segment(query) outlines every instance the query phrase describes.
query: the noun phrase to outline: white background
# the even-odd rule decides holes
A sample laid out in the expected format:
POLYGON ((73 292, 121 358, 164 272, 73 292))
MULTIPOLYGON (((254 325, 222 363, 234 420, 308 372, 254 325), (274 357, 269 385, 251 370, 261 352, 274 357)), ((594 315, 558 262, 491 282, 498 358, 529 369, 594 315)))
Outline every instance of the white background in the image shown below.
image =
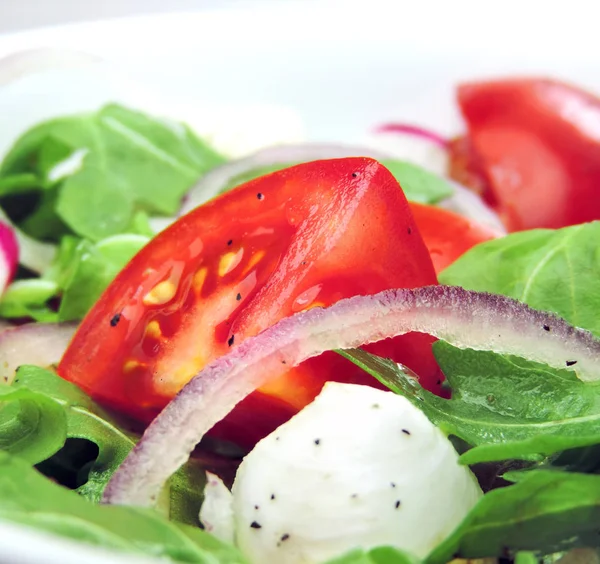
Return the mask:
MULTIPOLYGON (((0 0, 0 33, 24 30, 35 27, 143 14, 153 14, 178 11, 193 11, 219 8, 249 3, 254 0, 0 0)), ((268 0, 275 3, 279 0, 268 0)))

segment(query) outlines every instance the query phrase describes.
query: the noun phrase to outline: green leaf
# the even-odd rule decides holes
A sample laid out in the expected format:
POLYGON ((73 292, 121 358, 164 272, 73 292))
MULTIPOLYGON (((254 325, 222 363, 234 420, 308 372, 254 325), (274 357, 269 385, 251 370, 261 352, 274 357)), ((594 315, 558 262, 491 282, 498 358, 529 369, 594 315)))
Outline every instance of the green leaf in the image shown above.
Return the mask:
MULTIPOLYGON (((506 357, 489 352, 456 349, 442 340, 434 343, 434 354, 453 391, 452 400, 443 399, 423 389, 414 378, 407 376, 394 362, 374 356, 359 350, 345 351, 341 354, 370 373, 394 391, 403 395, 422 410, 430 420, 448 434, 455 435, 471 445, 487 445, 529 440, 542 434, 573 438, 572 447, 579 446, 582 436, 594 442, 594 436, 600 436, 600 386, 595 383, 585 383, 579 380, 570 371, 553 369, 513 357, 506 357)), ((538 440, 519 444, 521 457, 537 460, 541 454, 538 440)), ((470 456, 471 463, 478 460, 475 450, 470 456)))
POLYGON ((88 481, 79 489, 82 494, 95 501, 99 500, 105 485, 114 471, 123 460, 137 441, 138 436, 132 432, 127 431, 126 421, 119 419, 100 407, 76 386, 47 370, 34 366, 25 365, 18 368, 13 386, 19 389, 28 389, 53 400, 62 407, 66 418, 67 429, 66 433, 69 438, 87 439, 98 446, 99 453, 90 470, 88 481))
MULTIPOLYGON (((132 428, 132 422, 102 408, 75 385, 64 380, 52 372, 36 366, 25 365, 18 368, 13 386, 18 390, 27 390, 63 408, 66 425, 66 433, 57 449, 63 445, 66 439, 84 439, 97 445, 97 454, 87 471, 85 482, 77 488, 78 493, 93 501, 98 501, 107 482, 140 437, 132 428)), ((198 524, 198 517, 205 484, 205 472, 198 462, 191 458, 170 480, 167 495, 168 503, 166 509, 171 519, 185 523, 198 524)), ((74 454, 66 444, 66 452, 61 453, 60 457, 67 458, 67 465, 74 454)), ((60 461, 54 460, 50 465, 65 465, 60 461)))
POLYGON ((508 557, 519 551, 533 551, 543 554, 550 554, 578 547, 600 547, 599 525, 600 521, 600 476, 554 471, 535 470, 523 473, 517 484, 487 492, 456 530, 425 559, 426 564, 444 564, 454 558, 508 557))
POLYGON ((75 493, 53 483, 28 466, 25 462, 0 451, 0 518, 27 525, 98 546, 171 559, 182 562, 194 562, 202 564, 242 564, 246 562, 236 549, 226 545, 197 528, 170 522, 154 511, 130 507, 104 506, 93 504, 75 493))
POLYGON ((481 244, 473 248, 440 274, 439 278, 441 283, 461 286, 468 289, 502 294, 523 301, 535 309, 554 312, 576 326, 589 330, 600 337, 600 245, 600 221, 554 230, 536 230, 517 233, 481 244))
POLYGON ((11 149, 0 167, 0 195, 11 218, 28 233, 34 236, 57 240, 67 231, 94 242, 124 232, 135 223, 135 214, 141 210, 171 216, 179 209, 181 198, 203 173, 225 160, 196 137, 187 126, 149 116, 112 103, 95 113, 55 119, 39 125, 24 134, 11 149), (9 200, 24 192, 36 196, 24 202, 9 200), (26 216, 13 217, 17 210, 26 216))
POLYGON ((79 236, 96 241, 124 231, 131 222, 134 211, 134 199, 126 182, 104 164, 98 162, 99 157, 93 154, 85 156, 84 167, 79 172, 67 178, 61 188, 55 210, 59 217, 79 236))
POLYGON ((564 451, 600 445, 600 433, 593 435, 572 436, 566 435, 535 435, 527 439, 510 441, 503 443, 483 444, 467 451, 459 457, 461 463, 467 465, 488 462, 494 462, 508 460, 541 461, 551 456, 564 451))
POLYGON ((392 159, 384 159, 380 161, 392 174, 400 184, 408 200, 424 204, 434 204, 445 198, 449 197, 453 194, 453 190, 449 183, 444 179, 414 164, 404 161, 392 159))
POLYGON ((0 449, 20 457, 31 464, 35 464, 53 455, 62 447, 66 438, 66 431, 67 425, 64 412, 58 404, 48 397, 25 388, 16 389, 4 384, 0 384, 0 449))
POLYGON ((58 314, 48 306, 48 301, 58 293, 58 285, 54 282, 50 280, 38 279, 26 279, 24 280, 17 280, 10 285, 2 296, 0 303, 0 316, 7 318, 19 318, 30 317, 39 322, 53 322, 58 321, 58 314))
POLYGON ((420 564, 419 559, 399 549, 392 547, 383 546, 367 550, 359 549, 354 550, 340 557, 330 560, 325 564, 420 564))
POLYGON ((124 234, 110 237, 95 244, 84 240, 80 241, 74 249, 69 243, 59 255, 52 276, 61 281, 62 291, 62 298, 58 316, 61 321, 82 319, 89 310, 96 302, 102 293, 119 272, 143 246, 150 240, 142 235, 124 234))

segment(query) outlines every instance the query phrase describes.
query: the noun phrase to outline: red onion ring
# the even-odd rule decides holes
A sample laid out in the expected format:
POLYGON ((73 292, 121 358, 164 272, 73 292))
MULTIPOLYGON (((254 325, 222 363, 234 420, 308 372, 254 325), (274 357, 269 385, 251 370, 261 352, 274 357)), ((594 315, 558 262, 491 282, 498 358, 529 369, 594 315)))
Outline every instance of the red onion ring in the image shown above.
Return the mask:
POLYGON ((19 251, 17 239, 14 230, 6 223, 0 221, 0 293, 3 292, 15 275, 18 263, 19 251))
POLYGON ((149 506, 155 502, 164 483, 187 459, 195 446, 209 429, 232 410, 234 406, 257 388, 307 359, 328 350, 352 348, 412 331, 427 333, 446 340, 455 346, 515 355, 555 367, 576 370, 583 381, 600 379, 600 342, 589 332, 575 328, 555 315, 536 311, 517 301, 503 296, 468 291, 458 287, 432 286, 415 289, 387 290, 373 296, 357 296, 342 300, 327 309, 315 308, 284 319, 255 337, 245 340, 228 354, 211 363, 192 379, 151 424, 140 441, 113 476, 104 492, 103 503, 149 506))
POLYGON ((397 133, 405 135, 419 137, 427 140, 446 150, 448 149, 449 141, 439 134, 427 129, 414 125, 402 123, 386 123, 375 128, 375 133, 397 133))

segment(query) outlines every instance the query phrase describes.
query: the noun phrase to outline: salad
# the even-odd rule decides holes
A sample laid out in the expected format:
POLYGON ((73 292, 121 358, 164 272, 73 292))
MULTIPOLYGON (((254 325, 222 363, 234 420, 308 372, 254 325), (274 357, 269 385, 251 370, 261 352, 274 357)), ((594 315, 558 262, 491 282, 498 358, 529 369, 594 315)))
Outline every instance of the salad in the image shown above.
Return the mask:
POLYGON ((600 547, 600 321, 598 317, 600 216, 598 140, 591 128, 600 117, 600 100, 575 86, 536 77, 468 83, 456 88, 465 128, 450 140, 411 124, 383 123, 378 132, 426 148, 421 163, 368 147, 311 143, 276 145, 234 159, 186 126, 114 102, 85 114, 66 115, 35 125, 14 142, 0 164, 0 317, 0 519, 102 547, 183 563, 443 564, 458 559, 491 559, 525 564, 597 560, 600 547), (427 168, 442 157, 443 171, 427 168))

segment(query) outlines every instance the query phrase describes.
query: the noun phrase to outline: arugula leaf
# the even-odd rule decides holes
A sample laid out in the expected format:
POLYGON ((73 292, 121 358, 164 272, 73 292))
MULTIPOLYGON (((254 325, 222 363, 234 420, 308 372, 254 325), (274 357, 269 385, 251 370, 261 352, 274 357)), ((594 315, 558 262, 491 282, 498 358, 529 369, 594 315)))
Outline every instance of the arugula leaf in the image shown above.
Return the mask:
MULTIPOLYGON (((414 378, 407 376, 394 362, 380 358, 360 350, 344 351, 341 354, 374 376, 395 392, 405 396, 428 416, 430 420, 448 434, 453 434, 472 445, 488 445, 520 441, 520 457, 529 460, 539 460, 539 456, 544 454, 543 444, 540 440, 524 442, 540 435, 553 435, 573 438, 572 446, 580 446, 582 436, 587 438, 585 444, 600 443, 600 385, 580 381, 568 370, 556 370, 520 359, 487 352, 458 349, 441 340, 434 344, 434 354, 453 391, 452 400, 443 399, 423 389, 414 378)), ((466 454, 470 463, 487 460, 486 450, 466 454)))
POLYGON ((242 564, 247 562, 235 548, 222 543, 202 530, 168 521, 152 510, 130 507, 104 506, 93 504, 75 493, 53 483, 29 467, 27 463, 0 451, 0 518, 46 530, 56 534, 103 547, 167 558, 183 562, 194 562, 204 564, 242 564))
POLYGON ((3 383, 0 387, 0 449, 15 455, 32 464, 40 462, 51 456, 61 448, 66 438, 67 432, 67 425, 64 411, 51 399, 44 395, 24 388, 18 390, 3 383))
POLYGON ((359 549, 354 550, 340 557, 330 560, 325 564, 419 564, 420 560, 412 555, 393 547, 384 546, 367 550, 359 549))
MULTIPOLYGON (((131 422, 100 407, 75 385, 64 380, 52 372, 36 366, 25 365, 18 368, 13 386, 19 391, 26 391, 58 405, 65 419, 66 431, 60 436, 61 442, 49 456, 62 447, 66 439, 86 439, 97 446, 97 454, 87 470, 85 483, 76 488, 79 493, 92 501, 98 501, 107 482, 135 444, 139 439, 139 435, 133 431, 131 422)), ((166 511, 172 519, 189 524, 198 524, 198 517, 205 484, 205 473, 201 465, 192 459, 171 478, 167 495, 166 511)), ((68 443, 60 455, 68 464, 74 455, 68 443)), ((51 461, 46 467, 65 463, 60 461, 51 461)))
POLYGON ((487 462, 495 462, 507 460, 542 461, 551 456, 564 451, 600 445, 600 433, 592 435, 573 436, 565 435, 549 435, 545 434, 535 435, 527 439, 511 441, 504 443, 482 444, 469 450, 461 455, 459 460, 462 464, 469 465, 487 462))
POLYGON ((2 297, 0 301, 0 316, 7 318, 23 318, 30 317, 39 322, 58 322, 58 314, 48 306, 48 301, 57 294, 59 287, 54 281, 39 279, 32 279, 18 280, 9 285, 2 297))
POLYGON ((66 232, 95 241, 126 231, 138 211, 170 215, 176 212, 185 193, 203 173, 225 160, 197 138, 187 126, 155 118, 115 104, 109 104, 95 113, 56 119, 43 123, 25 133, 13 146, 0 167, 0 191, 9 212, 15 208, 28 210, 27 217, 13 218, 25 231, 35 236, 57 240, 66 232), (25 191, 35 196, 17 206, 10 206, 10 198, 25 191))
MULTIPOLYGON (((408 162, 394 159, 379 160, 392 174, 400 184, 408 200, 426 204, 434 204, 453 194, 453 190, 449 183, 442 178, 418 166, 408 162)), ((226 192, 244 183, 262 176, 299 164, 298 162, 290 162, 267 165, 250 170, 231 178, 223 188, 222 192, 226 192)))
POLYGON ((50 275, 61 283, 62 295, 58 316, 60 321, 75 320, 82 319, 88 311, 96 302, 104 290, 133 256, 149 241, 148 237, 132 234, 124 234, 110 237, 94 244, 82 239, 74 248, 70 240, 61 250, 50 275))
POLYGON ((408 200, 424 204, 435 204, 443 199, 451 196, 454 192, 450 184, 444 179, 412 163, 400 160, 392 159, 384 159, 380 161, 392 174, 399 182, 408 200))
POLYGON ((93 501, 98 501, 109 478, 137 441, 137 435, 127 431, 125 423, 101 408, 76 386, 45 369, 35 366, 24 365, 18 368, 13 386, 19 389, 28 389, 53 400, 63 408, 67 423, 66 437, 86 439, 98 445, 99 453, 90 470, 88 481, 78 489, 81 493, 93 501))
POLYGON ((539 554, 550 554, 578 547, 600 547, 600 537, 597 532, 600 519, 600 476, 556 471, 533 470, 521 474, 520 480, 516 484, 489 492, 482 498, 456 530, 425 559, 425 564, 444 564, 454 558, 508 557, 518 551, 534 551, 539 554))
POLYGON ((597 221, 556 230, 537 230, 515 233, 474 247, 441 273, 439 279, 441 283, 461 286, 467 289, 503 294, 524 302, 536 309, 555 312, 575 326, 587 329, 600 337, 600 245, 600 222, 597 221))

